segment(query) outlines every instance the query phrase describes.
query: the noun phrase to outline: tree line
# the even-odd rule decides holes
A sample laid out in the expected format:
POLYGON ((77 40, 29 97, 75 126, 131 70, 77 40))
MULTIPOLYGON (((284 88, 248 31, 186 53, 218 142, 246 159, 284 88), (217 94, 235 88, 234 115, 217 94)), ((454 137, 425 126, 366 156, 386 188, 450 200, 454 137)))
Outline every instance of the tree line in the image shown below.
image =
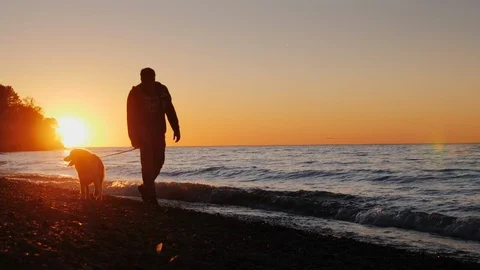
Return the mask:
POLYGON ((30 97, 22 98, 17 94, 11 86, 5 86, 0 83, 0 152, 19 151, 50 150, 65 148, 64 147, 56 131, 58 124, 55 118, 46 118, 41 107, 37 106, 34 99, 30 97))

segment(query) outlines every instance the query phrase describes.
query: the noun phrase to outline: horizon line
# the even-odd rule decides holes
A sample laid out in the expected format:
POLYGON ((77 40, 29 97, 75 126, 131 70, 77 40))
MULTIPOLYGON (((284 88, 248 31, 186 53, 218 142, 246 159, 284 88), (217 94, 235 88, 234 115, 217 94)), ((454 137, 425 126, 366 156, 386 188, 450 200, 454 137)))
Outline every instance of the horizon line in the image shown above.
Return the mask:
MULTIPOLYGON (((240 145, 167 145, 167 147, 227 147, 276 147, 285 146, 283 147, 292 146, 351 146, 384 145, 465 145, 480 144, 480 140, 479 142, 459 142, 437 143, 433 142, 419 143, 356 143, 322 144, 262 144, 254 145, 256 144, 248 145, 250 144, 240 145)), ((77 146, 75 147, 96 148, 116 148, 125 147, 127 148, 132 146, 77 146)), ((74 147, 64 147, 67 148, 76 148, 74 147)))

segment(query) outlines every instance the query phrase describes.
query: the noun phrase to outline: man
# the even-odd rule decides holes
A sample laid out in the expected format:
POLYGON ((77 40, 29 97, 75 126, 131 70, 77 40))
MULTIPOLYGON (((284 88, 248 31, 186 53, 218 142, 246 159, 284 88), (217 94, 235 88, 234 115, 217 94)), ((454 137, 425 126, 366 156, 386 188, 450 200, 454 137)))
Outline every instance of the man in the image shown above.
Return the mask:
POLYGON ((165 114, 174 132, 173 138, 177 143, 180 139, 180 132, 178 120, 167 86, 155 81, 155 71, 150 68, 141 69, 141 83, 131 89, 127 101, 127 115, 128 133, 133 147, 140 149, 140 156, 141 160, 143 184, 138 187, 144 202, 158 204, 156 197, 155 180, 159 174, 165 159, 165 149, 166 145, 165 140, 166 127, 165 114))

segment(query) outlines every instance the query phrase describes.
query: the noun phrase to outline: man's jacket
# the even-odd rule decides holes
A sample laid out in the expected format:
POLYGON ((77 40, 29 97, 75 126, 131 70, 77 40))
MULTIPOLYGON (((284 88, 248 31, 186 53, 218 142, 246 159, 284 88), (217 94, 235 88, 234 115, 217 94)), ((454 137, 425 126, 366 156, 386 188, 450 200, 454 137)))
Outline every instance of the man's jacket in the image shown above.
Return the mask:
POLYGON ((127 103, 127 115, 128 133, 133 146, 144 146, 143 143, 154 143, 157 141, 164 142, 166 130, 166 123, 165 116, 166 114, 171 127, 175 131, 179 131, 179 124, 175 109, 172 103, 170 94, 166 86, 158 82, 155 81, 153 95, 149 95, 143 90, 144 86, 142 83, 133 87, 128 96, 127 103))

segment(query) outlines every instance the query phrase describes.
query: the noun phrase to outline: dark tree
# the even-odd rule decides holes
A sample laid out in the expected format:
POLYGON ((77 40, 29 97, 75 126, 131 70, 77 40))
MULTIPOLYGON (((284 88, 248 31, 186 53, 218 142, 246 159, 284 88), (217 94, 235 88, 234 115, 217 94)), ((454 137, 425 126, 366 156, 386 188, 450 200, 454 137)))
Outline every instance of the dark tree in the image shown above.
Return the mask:
POLYGON ((30 97, 21 99, 11 86, 4 86, 0 84, 0 151, 17 151, 48 150, 65 148, 60 141, 56 131, 57 121, 53 118, 45 118, 41 107, 35 104, 35 100, 30 97))

